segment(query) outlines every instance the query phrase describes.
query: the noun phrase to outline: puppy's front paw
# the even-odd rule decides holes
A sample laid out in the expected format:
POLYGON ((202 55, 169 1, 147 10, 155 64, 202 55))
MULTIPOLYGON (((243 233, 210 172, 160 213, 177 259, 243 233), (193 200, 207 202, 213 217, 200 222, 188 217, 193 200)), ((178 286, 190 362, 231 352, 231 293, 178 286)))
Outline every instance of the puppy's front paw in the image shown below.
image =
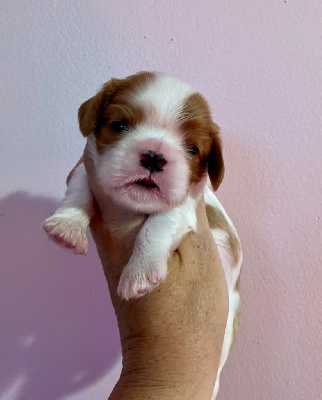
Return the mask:
POLYGON ((119 296, 128 301, 131 298, 137 298, 141 297, 154 289, 165 279, 167 271, 167 263, 162 263, 157 266, 151 266, 144 268, 138 263, 133 263, 129 262, 124 268, 119 283, 117 291, 119 296))
POLYGON ((46 220, 43 226, 49 237, 58 244, 73 250, 75 254, 86 254, 88 250, 88 242, 86 234, 86 229, 81 222, 62 216, 56 216, 54 215, 46 220))

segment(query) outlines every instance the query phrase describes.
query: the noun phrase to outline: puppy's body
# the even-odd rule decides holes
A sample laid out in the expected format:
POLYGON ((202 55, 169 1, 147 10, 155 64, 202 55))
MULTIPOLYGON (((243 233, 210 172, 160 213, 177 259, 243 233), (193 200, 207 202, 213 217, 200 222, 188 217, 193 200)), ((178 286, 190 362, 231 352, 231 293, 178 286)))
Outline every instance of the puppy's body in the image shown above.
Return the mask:
POLYGON ((221 182, 224 170, 218 126, 212 122, 207 102, 188 85, 174 78, 159 74, 141 73, 122 80, 112 80, 106 83, 98 94, 83 104, 79 111, 80 130, 88 138, 84 154, 90 162, 95 172, 89 186, 84 163, 78 166, 71 177, 64 200, 54 215, 46 221, 44 227, 52 239, 80 253, 87 253, 86 230, 94 213, 93 194, 100 194, 99 198, 106 198, 106 205, 99 205, 106 217, 106 221, 115 232, 133 229, 136 224, 140 226, 135 242, 132 255, 121 276, 118 288, 119 295, 125 299, 141 296, 151 291, 167 277, 167 261, 171 253, 189 231, 195 231, 197 226, 196 206, 200 198, 204 195, 207 214, 214 239, 218 247, 227 282, 229 295, 229 312, 220 364, 213 399, 215 399, 219 386, 219 377, 238 327, 239 315, 239 276, 242 258, 239 240, 234 227, 214 193, 221 182), (107 217, 109 213, 119 216, 117 220, 107 217))

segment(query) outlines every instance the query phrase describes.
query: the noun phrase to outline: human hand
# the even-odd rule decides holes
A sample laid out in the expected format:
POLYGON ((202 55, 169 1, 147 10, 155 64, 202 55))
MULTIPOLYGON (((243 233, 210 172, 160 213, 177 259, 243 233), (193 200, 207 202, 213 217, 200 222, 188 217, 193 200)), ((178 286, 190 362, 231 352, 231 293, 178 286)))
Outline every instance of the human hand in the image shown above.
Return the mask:
MULTIPOLYGON (((222 347, 228 312, 228 294, 226 282, 218 251, 210 230, 203 200, 199 202, 197 209, 198 233, 189 233, 183 240, 168 262, 168 275, 166 281, 162 283, 151 293, 140 298, 124 301, 117 295, 117 287, 123 268, 127 263, 131 255, 136 235, 141 225, 135 226, 131 229, 113 231, 101 215, 109 211, 99 207, 104 203, 99 192, 94 190, 98 209, 91 222, 91 229, 107 280, 119 327, 123 359, 123 366, 120 378, 109 399, 113 400, 132 399, 161 399, 210 400, 216 378, 222 347)), ((94 179, 94 172, 90 162, 84 158, 90 184, 94 179)))

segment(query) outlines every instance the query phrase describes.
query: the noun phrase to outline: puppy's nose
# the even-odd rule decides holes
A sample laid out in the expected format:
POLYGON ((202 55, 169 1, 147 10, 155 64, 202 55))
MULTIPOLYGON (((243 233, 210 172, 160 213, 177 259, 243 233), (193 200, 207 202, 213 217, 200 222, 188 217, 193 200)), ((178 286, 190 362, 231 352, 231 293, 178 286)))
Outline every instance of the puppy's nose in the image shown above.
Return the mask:
POLYGON ((158 172, 163 171, 163 167, 167 164, 167 161, 162 154, 149 150, 149 151, 140 155, 140 164, 145 168, 149 169, 151 173, 155 171, 158 172))

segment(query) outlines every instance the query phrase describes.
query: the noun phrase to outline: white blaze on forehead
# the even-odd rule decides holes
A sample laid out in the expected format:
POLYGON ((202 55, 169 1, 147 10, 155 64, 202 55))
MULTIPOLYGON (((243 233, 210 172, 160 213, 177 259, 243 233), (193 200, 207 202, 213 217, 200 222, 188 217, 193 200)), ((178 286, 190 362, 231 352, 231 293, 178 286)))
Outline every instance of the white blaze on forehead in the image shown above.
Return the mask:
POLYGON ((144 89, 135 96, 135 101, 143 105, 148 107, 152 106, 158 113, 161 120, 166 121, 176 119, 181 111, 185 101, 189 96, 195 92, 192 87, 176 78, 169 76, 160 74, 156 74, 155 79, 148 84, 144 89))

